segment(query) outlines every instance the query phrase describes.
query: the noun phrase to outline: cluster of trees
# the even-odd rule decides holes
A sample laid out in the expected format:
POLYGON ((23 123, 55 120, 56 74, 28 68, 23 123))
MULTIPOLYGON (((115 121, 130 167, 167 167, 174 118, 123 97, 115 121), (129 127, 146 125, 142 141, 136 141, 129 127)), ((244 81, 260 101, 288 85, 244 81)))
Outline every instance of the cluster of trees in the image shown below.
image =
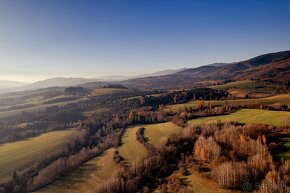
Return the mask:
POLYGON ((179 91, 176 91, 168 93, 152 96, 147 96, 143 105, 146 106, 148 105, 153 106, 163 105, 174 104, 184 103, 193 100, 197 100, 201 99, 206 100, 217 100, 226 98, 229 94, 225 91, 212 89, 210 88, 200 88, 195 89, 179 91))
POLYGON ((136 138, 139 143, 144 144, 146 143, 146 140, 144 136, 144 132, 145 128, 144 127, 140 127, 137 131, 136 134, 136 138))
POLYGON ((260 188, 258 192, 261 193, 267 192, 272 193, 282 193, 289 192, 290 172, 290 161, 288 160, 287 160, 283 162, 281 166, 273 168, 272 170, 268 172, 265 178, 262 182, 262 183, 257 186, 260 188))
POLYGON ((88 90, 82 87, 78 86, 70 86, 72 87, 67 87, 64 91, 65 94, 74 95, 82 96, 88 93, 88 90))
POLYGON ((221 153, 221 148, 215 141, 213 137, 205 138, 202 134, 198 139, 195 144, 194 151, 194 157, 199 160, 208 161, 213 161, 218 159, 221 153))
POLYGON ((283 180, 290 173, 286 174, 289 169, 284 169, 283 172, 271 171, 276 167, 276 163, 274 162, 267 146, 267 140, 265 135, 260 135, 260 130, 269 130, 266 128, 257 130, 257 126, 253 125, 238 125, 230 123, 216 123, 205 127, 201 130, 200 128, 195 128, 195 126, 188 126, 189 133, 199 136, 195 144, 193 151, 193 155, 188 157, 187 163, 193 163, 197 160, 200 165, 206 165, 211 172, 212 178, 218 182, 222 187, 233 189, 239 189, 244 191, 248 191, 262 188, 254 185, 255 184, 259 184, 269 178, 268 173, 276 173, 278 177, 273 177, 272 180, 277 179, 282 179, 278 180, 276 186, 286 186, 283 180), (245 190, 245 186, 251 183, 251 187, 247 186, 245 190), (278 178, 280 177, 282 173, 284 177, 278 178))
POLYGON ((158 186, 158 191, 161 193, 192 193, 192 191, 188 186, 184 185, 184 182, 177 176, 172 176, 167 182, 162 184, 158 186))
POLYGON ((228 105, 230 109, 231 108, 241 109, 244 108, 256 109, 273 110, 286 110, 288 109, 288 105, 286 104, 276 103, 268 105, 267 104, 259 103, 239 103, 241 104, 233 103, 228 103, 226 104, 227 103, 223 104, 223 106, 228 105))
POLYGON ((109 84, 107 85, 106 85, 102 88, 112 88, 123 89, 127 89, 129 88, 120 84, 109 84))

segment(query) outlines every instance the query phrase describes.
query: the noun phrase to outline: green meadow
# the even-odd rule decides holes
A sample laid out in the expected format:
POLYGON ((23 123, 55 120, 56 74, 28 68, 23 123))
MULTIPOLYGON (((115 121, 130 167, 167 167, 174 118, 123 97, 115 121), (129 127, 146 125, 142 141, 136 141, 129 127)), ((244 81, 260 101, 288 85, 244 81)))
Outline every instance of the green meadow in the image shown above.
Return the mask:
POLYGON ((68 130, 56 131, 42 134, 36 137, 26 139, 20 141, 2 144, 0 146, 0 182, 4 182, 10 179, 15 171, 21 170, 28 167, 32 164, 39 158, 47 154, 60 147, 67 141, 68 141, 77 135, 80 131, 73 129, 66 129, 68 130))
POLYGON ((260 109, 243 109, 233 113, 227 115, 208 117, 190 120, 189 123, 198 124, 205 124, 214 121, 219 121, 217 120, 224 121, 233 121, 246 124, 260 124, 276 126, 283 126, 290 125, 290 112, 280 111, 258 110, 260 109))
MULTIPOLYGON (((230 104, 259 104, 264 103, 262 104, 270 105, 275 103, 286 104, 289 106, 290 106, 290 94, 280 94, 282 95, 277 95, 269 97, 256 99, 246 99, 226 100, 220 100, 204 101, 204 104, 208 106, 209 102, 214 106, 222 105, 227 103, 230 104)), ((194 101, 189 103, 181 104, 169 105, 164 109, 168 110, 170 109, 173 111, 177 111, 182 110, 186 108, 193 108, 197 107, 199 101, 194 101)))

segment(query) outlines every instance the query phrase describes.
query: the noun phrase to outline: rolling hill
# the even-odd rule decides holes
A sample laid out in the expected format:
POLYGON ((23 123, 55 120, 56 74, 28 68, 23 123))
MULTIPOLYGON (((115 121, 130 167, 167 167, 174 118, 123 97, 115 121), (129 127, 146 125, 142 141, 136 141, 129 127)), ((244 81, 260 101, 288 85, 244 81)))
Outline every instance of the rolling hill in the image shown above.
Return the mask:
POLYGON ((36 137, 28 138, 30 139, 24 140, 2 144, 0 147, 0 183, 7 181, 11 178, 14 171, 22 170, 35 162, 44 155, 47 154, 60 147, 67 141, 74 138, 79 132, 78 130, 74 129, 69 129, 61 131, 55 131, 47 133, 42 134, 36 137))
POLYGON ((72 77, 68 78, 64 77, 57 77, 43 80, 28 84, 28 83, 17 82, 17 81, 0 80, 0 94, 3 93, 20 91, 40 89, 44 88, 57 87, 80 86, 88 88, 91 88, 103 86, 109 83, 117 83, 121 81, 125 81, 131 79, 143 78, 148 77, 155 77, 173 74, 182 71, 186 69, 184 68, 180 69, 172 70, 172 69, 160 71, 155 72, 146 74, 142 74, 134 76, 119 75, 109 76, 100 76, 96 78, 84 78, 72 77))
POLYGON ((153 77, 148 77, 128 80, 121 82, 125 85, 128 86, 148 88, 178 88, 191 87, 205 81, 222 81, 231 79, 234 80, 244 80, 253 78, 262 80, 269 79, 280 82, 281 80, 285 81, 289 81, 290 75, 290 51, 281 51, 283 52, 272 53, 261 55, 244 61, 238 62, 222 65, 209 65, 203 66, 196 68, 191 68, 183 70, 173 74, 163 76, 153 77), (259 72, 258 75, 254 73, 259 72))
POLYGON ((41 81, 36 82, 31 84, 24 87, 24 89, 35 89, 40 88, 57 87, 65 87, 78 85, 90 82, 96 82, 101 81, 100 79, 96 79, 80 78, 73 78, 55 77, 57 78, 48 79, 41 81))
POLYGON ((9 88, 21 86, 25 85, 26 83, 14 81, 6 80, 0 80, 0 89, 9 88))
POLYGON ((275 126, 286 126, 290 125, 289 118, 290 120, 290 112, 280 111, 274 111, 255 109, 243 109, 234 113, 227 115, 208 117, 190 120, 189 123, 191 123, 199 125, 206 124, 211 122, 220 120, 221 121, 233 121, 246 124, 261 124, 275 126))
POLYGON ((0 93, 7 92, 8 92, 14 89, 15 88, 23 86, 27 84, 27 83, 20 82, 16 81, 4 80, 0 80, 0 93))
POLYGON ((258 56, 241 62, 225 63, 215 63, 195 68, 186 68, 174 70, 166 70, 153 73, 134 76, 111 76, 107 77, 105 76, 98 78, 68 78, 60 77, 43 80, 27 85, 22 85, 21 83, 11 82, 6 83, 0 80, 0 93, 1 91, 1 86, 9 86, 10 90, 12 88, 18 90, 31 90, 41 88, 56 87, 63 87, 79 85, 90 88, 98 86, 102 86, 109 83, 116 83, 124 85, 128 87, 137 88, 151 88, 155 89, 164 88, 168 89, 177 88, 186 88, 208 84, 208 82, 218 82, 228 80, 243 80, 258 79, 258 80, 282 83, 289 86, 290 74, 290 51, 281 51, 283 52, 270 53, 258 56))

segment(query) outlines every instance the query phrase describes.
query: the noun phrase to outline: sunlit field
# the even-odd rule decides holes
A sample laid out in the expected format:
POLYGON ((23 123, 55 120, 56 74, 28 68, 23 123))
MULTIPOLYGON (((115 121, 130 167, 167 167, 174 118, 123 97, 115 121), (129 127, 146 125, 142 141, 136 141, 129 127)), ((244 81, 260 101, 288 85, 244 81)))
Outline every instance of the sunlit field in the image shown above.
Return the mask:
POLYGON ((111 148, 106 151, 101 155, 83 164, 77 169, 66 175, 58 177, 57 179, 46 187, 35 192, 38 193, 73 193, 86 192, 95 189, 99 184, 103 182, 107 179, 113 176, 117 173, 119 169, 119 165, 113 161, 113 157, 115 149, 111 148))
MULTIPOLYGON (((220 100, 204 101, 205 106, 206 106, 210 103, 209 102, 214 106, 222 105, 227 103, 228 104, 241 104, 239 105, 248 104, 263 104, 270 105, 275 103, 286 104, 289 106, 290 106, 290 95, 288 94, 279 94, 281 95, 277 95, 269 97, 257 99, 247 99, 227 100, 220 100)), ((193 108, 197 107, 198 103, 198 101, 194 101, 192 102, 188 102, 190 103, 171 105, 167 106, 166 109, 167 110, 171 109, 171 110, 176 112, 177 111, 183 110, 186 108, 193 108)))
POLYGON ((273 111, 254 109, 243 109, 234 113, 227 115, 208 117, 190 120, 189 123, 200 124, 205 124, 214 121, 233 121, 246 124, 260 124, 276 126, 289 126, 290 124, 290 112, 278 111, 273 111))
POLYGON ((42 134, 39 136, 20 141, 10 143, 2 144, 0 146, 0 183, 9 180, 12 176, 14 171, 20 170, 30 166, 34 162, 48 153, 53 151, 60 147, 67 141, 73 138, 80 132, 75 129, 68 129, 61 131, 55 131, 47 133, 42 134))

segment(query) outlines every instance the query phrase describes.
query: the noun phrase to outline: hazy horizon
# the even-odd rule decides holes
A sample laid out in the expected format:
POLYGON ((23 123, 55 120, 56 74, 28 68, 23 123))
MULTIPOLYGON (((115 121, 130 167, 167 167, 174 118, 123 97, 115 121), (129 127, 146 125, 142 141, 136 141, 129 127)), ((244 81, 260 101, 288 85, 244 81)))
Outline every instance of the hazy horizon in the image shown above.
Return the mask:
POLYGON ((35 1, 14 1, 2 0, 0 4, 0 65, 0 79, 24 82, 33 82, 55 77, 76 77, 91 78, 116 75, 131 76, 170 69, 191 68, 218 62, 234 62, 244 60, 261 54, 289 50, 290 35, 290 27, 287 23, 290 16, 290 1, 253 1, 249 0, 236 2, 227 0, 219 1, 176 1, 172 0, 164 1, 134 1, 130 0, 118 1, 35 1))
POLYGON ((2 74, 0 71, 0 80, 14 81, 17 82, 23 83, 27 83, 27 84, 45 80, 55 78, 81 78, 96 79, 100 78, 101 79, 105 77, 129 77, 140 76, 168 70, 177 70, 185 68, 194 68, 198 67, 215 63, 229 63, 238 62, 252 58, 263 54, 279 52, 280 51, 288 51, 286 50, 278 50, 269 52, 265 53, 261 53, 256 55, 249 56, 245 58, 234 61, 218 61, 206 64, 199 65, 195 66, 196 65, 188 66, 181 66, 178 68, 159 69, 155 71, 150 71, 128 72, 127 70, 126 74, 123 74, 119 72, 114 72, 113 70, 110 72, 101 72, 99 73, 95 72, 91 72, 83 73, 85 72, 77 73, 44 73, 43 72, 37 73, 30 73, 12 74, 14 73, 6 74, 2 74))
POLYGON ((289 180, 290 164, 290 0, 0 0, 0 193, 84 193, 119 193, 132 192, 149 193, 158 192, 163 193, 218 192, 237 193, 288 192, 290 188, 289 180))

